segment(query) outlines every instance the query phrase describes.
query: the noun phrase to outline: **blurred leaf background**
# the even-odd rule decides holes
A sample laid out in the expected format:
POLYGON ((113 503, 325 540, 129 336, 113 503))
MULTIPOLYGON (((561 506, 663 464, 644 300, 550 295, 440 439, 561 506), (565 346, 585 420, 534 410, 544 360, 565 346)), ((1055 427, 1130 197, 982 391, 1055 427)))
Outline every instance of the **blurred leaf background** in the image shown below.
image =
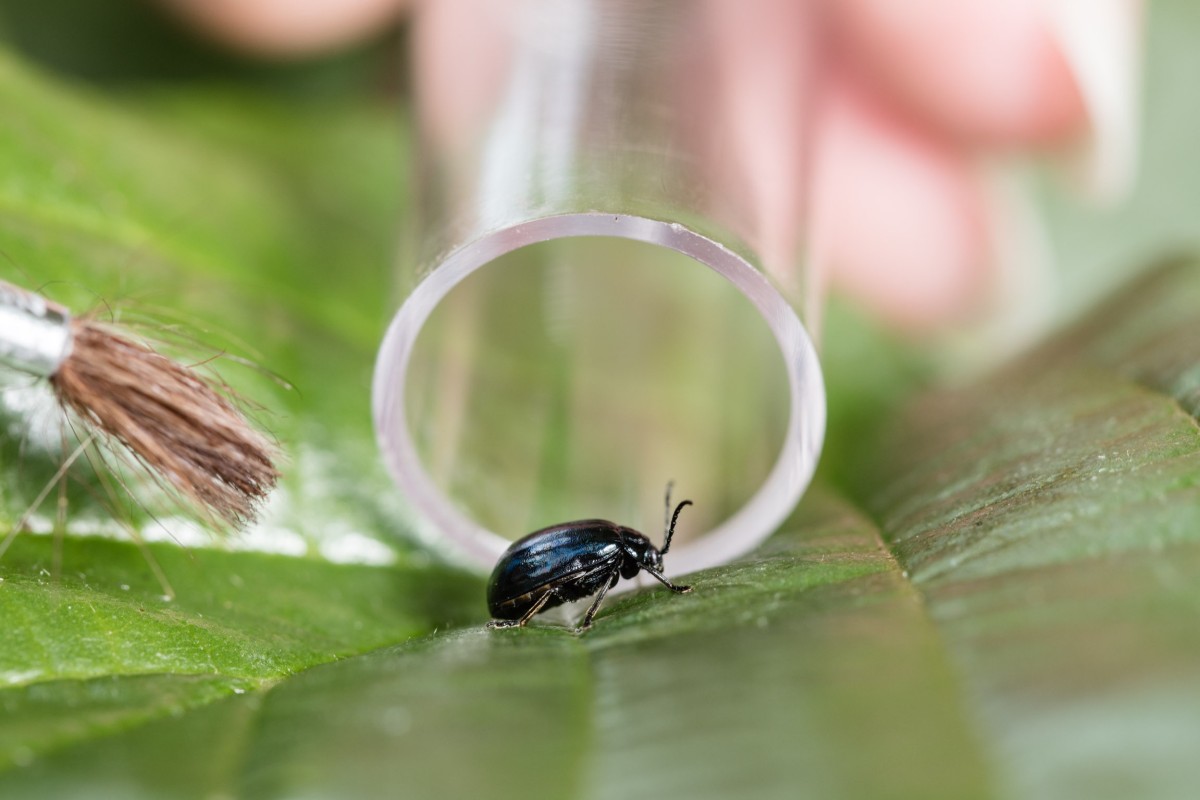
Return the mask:
MULTIPOLYGON (((84 308, 105 301, 191 328, 206 345, 245 355, 296 384, 291 392, 251 368, 222 373, 270 411, 265 421, 289 448, 288 477, 264 531, 195 549, 149 545, 178 595, 169 602, 135 544, 85 492, 74 492, 66 539, 22 533, 0 563, 0 796, 293 797, 409 796, 570 797, 1190 797, 1200 781, 1200 289, 1200 264, 1183 255, 1198 237, 1200 10, 1183 0, 1155 3, 1148 21, 1141 181, 1131 199, 1108 211, 1083 207, 1048 176, 1031 174, 1062 275, 1059 334, 997 373, 939 388, 927 358, 894 343, 843 306, 833 311, 825 351, 831 419, 821 478, 783 530, 745 560, 695 576, 696 593, 678 599, 653 590, 615 599, 585 638, 548 624, 501 637, 483 631, 482 579, 451 567, 409 533, 408 513, 378 464, 366 405, 373 356, 390 308, 385 292, 405 201, 405 126, 398 47, 393 37, 328 61, 289 67, 249 64, 200 44, 142 5, 61 0, 1 6, 0 275, 84 308)), ((0 451, 0 524, 9 530, 56 463, 55 441, 28 426, 54 412, 36 386, 5 384, 0 451)))

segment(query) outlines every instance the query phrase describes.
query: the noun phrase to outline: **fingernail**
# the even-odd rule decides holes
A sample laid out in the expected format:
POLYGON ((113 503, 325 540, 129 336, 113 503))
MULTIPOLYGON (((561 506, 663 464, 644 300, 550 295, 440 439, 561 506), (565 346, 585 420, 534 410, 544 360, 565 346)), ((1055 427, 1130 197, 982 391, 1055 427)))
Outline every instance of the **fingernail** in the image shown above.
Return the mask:
POLYGON ((1089 133, 1082 147, 1071 155, 1067 167, 1084 192, 1102 202, 1112 202, 1128 192, 1136 175, 1140 122, 1139 108, 1142 7, 1140 0, 1050 0, 1048 9, 1052 32, 1075 78, 1089 117, 1089 133))

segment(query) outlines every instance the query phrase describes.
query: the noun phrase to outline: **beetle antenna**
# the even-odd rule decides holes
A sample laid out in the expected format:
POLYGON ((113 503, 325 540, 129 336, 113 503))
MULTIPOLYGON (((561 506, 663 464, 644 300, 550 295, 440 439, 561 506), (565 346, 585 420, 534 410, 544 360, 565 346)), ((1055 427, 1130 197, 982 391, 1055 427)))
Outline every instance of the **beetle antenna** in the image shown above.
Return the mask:
POLYGON ((664 545, 660 552, 661 555, 665 556, 669 550, 671 544, 677 521, 683 508, 686 506, 693 505, 692 501, 688 500, 684 500, 678 504, 671 519, 669 527, 666 532, 664 545))
POLYGON ((666 486, 664 505, 664 519, 663 524, 664 534, 670 526, 671 495, 674 482, 673 480, 669 480, 666 486))

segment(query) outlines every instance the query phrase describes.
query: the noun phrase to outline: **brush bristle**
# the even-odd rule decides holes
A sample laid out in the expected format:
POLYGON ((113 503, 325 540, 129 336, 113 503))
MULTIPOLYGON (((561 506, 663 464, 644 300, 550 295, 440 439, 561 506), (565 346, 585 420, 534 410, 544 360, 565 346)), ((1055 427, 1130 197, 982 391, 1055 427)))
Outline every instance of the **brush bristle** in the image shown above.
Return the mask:
POLYGON ((279 476, 274 463, 275 449, 270 441, 250 425, 243 414, 204 377, 145 346, 88 319, 73 320, 73 346, 69 356, 50 381, 61 402, 82 418, 130 450, 140 462, 198 505, 201 511, 237 528, 253 520, 259 505, 275 485, 279 476))

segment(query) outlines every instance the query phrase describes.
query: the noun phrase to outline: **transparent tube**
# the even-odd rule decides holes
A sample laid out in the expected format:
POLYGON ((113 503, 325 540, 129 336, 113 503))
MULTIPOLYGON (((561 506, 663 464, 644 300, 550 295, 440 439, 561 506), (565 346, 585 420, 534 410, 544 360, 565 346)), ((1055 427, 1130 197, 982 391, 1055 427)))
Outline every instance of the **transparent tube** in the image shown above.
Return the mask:
POLYGON ((569 519, 601 517, 659 536, 664 483, 674 479, 677 499, 692 498, 666 565, 672 575, 723 563, 761 542, 788 516, 812 477, 824 434, 824 393, 817 357, 802 318, 812 319, 803 253, 808 106, 811 92, 808 4, 782 0, 679 2, 640 0, 439 0, 416 22, 419 129, 417 222, 401 265, 402 302, 378 355, 372 405, 385 462, 431 536, 446 537, 482 568, 490 568, 509 542, 534 529, 569 519))

